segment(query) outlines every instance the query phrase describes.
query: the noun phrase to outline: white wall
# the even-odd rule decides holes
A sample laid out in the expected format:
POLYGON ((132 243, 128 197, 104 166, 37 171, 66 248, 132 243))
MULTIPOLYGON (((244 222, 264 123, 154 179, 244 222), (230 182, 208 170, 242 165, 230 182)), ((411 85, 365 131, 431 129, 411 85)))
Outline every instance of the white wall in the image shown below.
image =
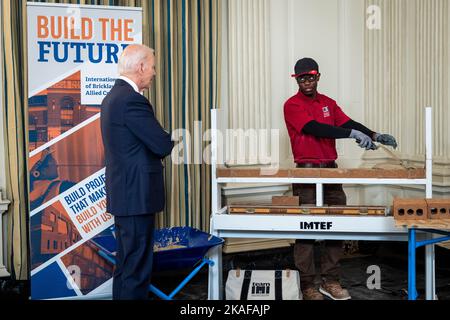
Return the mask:
MULTIPOLYGON (((319 90, 337 101, 348 115, 358 121, 364 122, 363 93, 364 87, 363 70, 365 14, 364 2, 360 0, 261 0, 261 7, 247 6, 245 0, 228 0, 222 2, 225 17, 222 28, 223 43, 222 70, 222 95, 221 106, 227 115, 228 128, 258 129, 262 122, 266 129, 280 129, 280 160, 282 168, 294 165, 283 113, 284 102, 298 91, 297 83, 290 76, 298 59, 308 56, 314 58, 319 62, 322 75, 319 90), (264 46, 254 41, 249 44, 247 38, 253 38, 247 33, 255 33, 252 37, 256 37, 260 27, 267 30, 264 46), (264 76, 271 80, 260 81, 256 78, 247 77, 256 70, 264 70, 264 76), (245 85, 257 92, 265 92, 261 99, 252 99, 254 92, 247 92, 245 85), (238 47, 235 43, 246 43, 245 48, 238 47), (269 57, 268 66, 265 59, 257 59, 261 57, 269 57), (238 6, 240 14, 235 13, 238 6), (247 82, 254 82, 251 86, 247 82)), ((341 165, 347 167, 358 167, 363 153, 353 141, 338 141, 338 151, 341 165)))
MULTIPOLYGON (((272 90, 272 126, 281 130, 281 140, 286 142, 281 147, 282 167, 292 166, 293 160, 291 149, 282 111, 284 102, 299 90, 295 80, 289 76, 294 72, 294 66, 297 60, 303 57, 311 57, 317 60, 322 75, 319 87, 320 92, 336 100, 345 112, 356 121, 364 123, 364 30, 366 20, 364 2, 360 0, 318 0, 314 1, 302 0, 271 0, 271 37, 272 77, 273 81, 272 90)), ((378 205, 386 203, 386 191, 380 187, 376 190, 371 189, 364 192, 359 186, 345 186, 349 204, 357 204, 361 203, 378 205), (373 195, 367 197, 367 192, 373 195)), ((338 162, 341 167, 351 168, 360 166, 363 152, 352 140, 337 140, 337 146, 339 158, 338 162)))
MULTIPOLYGON (((319 87, 320 92, 336 100, 346 113, 357 121, 363 122, 364 117, 363 98, 363 35, 365 19, 363 2, 359 0, 317 0, 313 1, 303 0, 271 0, 271 37, 272 77, 273 81, 272 90, 272 126, 281 130, 282 134, 281 139, 286 142, 281 148, 282 165, 286 166, 293 163, 290 144, 286 129, 282 110, 284 102, 298 91, 297 83, 290 76, 294 71, 294 66, 297 60, 303 57, 313 57, 319 64, 322 75, 319 87)), ((338 141, 339 163, 346 167, 358 167, 362 152, 351 141, 338 141)))

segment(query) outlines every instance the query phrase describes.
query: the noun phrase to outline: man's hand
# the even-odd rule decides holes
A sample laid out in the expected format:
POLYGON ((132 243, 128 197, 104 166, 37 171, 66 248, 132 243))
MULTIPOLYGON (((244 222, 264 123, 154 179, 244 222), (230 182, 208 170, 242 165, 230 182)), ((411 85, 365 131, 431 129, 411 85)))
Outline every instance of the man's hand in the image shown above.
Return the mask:
POLYGON ((350 136, 350 138, 352 138, 356 140, 360 147, 365 149, 368 150, 376 150, 377 148, 370 137, 363 133, 357 130, 352 130, 350 136))
POLYGON ((378 132, 375 136, 375 141, 380 143, 384 145, 391 146, 392 146, 395 150, 398 146, 396 139, 392 136, 387 134, 378 134, 378 132))

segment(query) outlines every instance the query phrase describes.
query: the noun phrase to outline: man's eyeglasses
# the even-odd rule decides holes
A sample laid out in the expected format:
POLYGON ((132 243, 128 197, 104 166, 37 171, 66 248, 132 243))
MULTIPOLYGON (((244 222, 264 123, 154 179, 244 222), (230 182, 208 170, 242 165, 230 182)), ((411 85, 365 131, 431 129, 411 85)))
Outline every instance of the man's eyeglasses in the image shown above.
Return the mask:
POLYGON ((299 77, 298 76, 298 81, 301 83, 305 83, 306 81, 310 82, 314 82, 318 79, 318 75, 310 75, 306 74, 308 75, 303 75, 299 77))

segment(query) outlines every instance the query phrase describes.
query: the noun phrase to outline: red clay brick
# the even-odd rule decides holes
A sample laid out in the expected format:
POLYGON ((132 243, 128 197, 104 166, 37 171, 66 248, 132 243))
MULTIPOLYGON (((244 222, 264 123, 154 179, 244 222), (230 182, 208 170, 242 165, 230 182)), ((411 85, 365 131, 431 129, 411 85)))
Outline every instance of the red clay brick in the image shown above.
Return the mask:
POLYGON ((321 169, 321 178, 348 178, 355 179, 376 178, 380 179, 385 178, 391 178, 406 179, 409 175, 408 170, 404 169, 393 170, 391 169, 321 169))
POLYGON ((290 177, 297 178, 320 178, 321 176, 321 169, 317 168, 297 168, 295 169, 291 169, 290 172, 290 177))
POLYGON ((300 197, 296 196, 273 196, 272 199, 272 205, 277 206, 299 206, 300 204, 300 197))
POLYGON ((323 178, 350 178, 350 170, 348 169, 339 169, 332 168, 328 169, 320 169, 320 177, 323 178))
POLYGON ((408 170, 406 169, 390 169, 392 170, 375 169, 378 171, 379 177, 384 178, 389 178, 404 179, 408 179, 409 175, 408 170))
POLYGON ((244 178, 249 178, 272 177, 289 177, 289 169, 281 169, 275 170, 277 169, 263 168, 248 168, 244 169, 240 168, 234 168, 226 169, 220 168, 222 169, 217 169, 217 176, 220 177, 244 178))
POLYGON ((217 168, 216 174, 218 178, 227 178, 231 176, 231 170, 229 169, 223 168, 219 168, 218 170, 217 168))
POLYGON ((425 179, 426 177, 426 170, 422 168, 422 169, 417 168, 419 169, 409 169, 408 172, 408 178, 411 179, 425 179))
POLYGON ((426 200, 428 207, 428 218, 431 219, 450 219, 450 199, 428 199, 426 200))
POLYGON ((393 208, 394 218, 400 220, 419 220, 426 219, 427 217, 428 208, 427 203, 425 199, 407 199, 395 198, 393 208))
POLYGON ((304 178, 350 178, 357 179, 370 178, 389 179, 393 178, 402 179, 421 179, 425 177, 425 169, 330 169, 308 168, 282 169, 275 171, 271 169, 253 168, 234 168, 230 169, 226 168, 219 168, 217 171, 217 177, 251 177, 255 178, 264 177, 281 177, 304 178))
POLYGON ((264 169, 260 169, 259 177, 266 177, 289 178, 290 176, 290 170, 288 169, 278 169, 278 170, 270 168, 262 168, 264 169))
POLYGON ((260 173, 260 170, 258 169, 232 169, 231 172, 231 176, 234 177, 259 177, 260 173))

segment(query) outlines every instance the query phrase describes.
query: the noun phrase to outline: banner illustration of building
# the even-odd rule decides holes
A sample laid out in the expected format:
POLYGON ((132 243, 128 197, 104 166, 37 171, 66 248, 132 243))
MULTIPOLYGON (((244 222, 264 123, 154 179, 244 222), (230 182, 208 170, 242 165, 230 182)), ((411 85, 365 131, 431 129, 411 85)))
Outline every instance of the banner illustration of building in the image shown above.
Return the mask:
POLYGON ((117 77, 117 65, 120 55, 126 46, 133 43, 142 43, 142 8, 35 3, 27 3, 28 37, 29 170, 30 180, 31 295, 32 299, 87 298, 107 297, 111 295, 113 266, 99 254, 99 248, 95 239, 112 233, 113 218, 106 210, 105 175, 105 160, 100 128, 100 104, 114 84, 117 77))

